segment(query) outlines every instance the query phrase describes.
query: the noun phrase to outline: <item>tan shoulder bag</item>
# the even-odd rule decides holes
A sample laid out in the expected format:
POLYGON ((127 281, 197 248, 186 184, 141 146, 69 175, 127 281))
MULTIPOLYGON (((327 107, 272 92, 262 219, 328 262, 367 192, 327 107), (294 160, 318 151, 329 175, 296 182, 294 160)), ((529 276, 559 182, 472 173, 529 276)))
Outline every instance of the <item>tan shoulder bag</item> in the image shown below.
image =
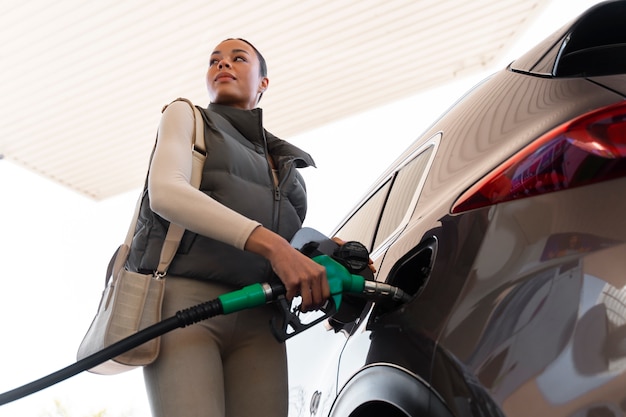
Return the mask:
MULTIPOLYGON (((127 260, 139 213, 142 197, 140 196, 124 243, 118 248, 111 260, 107 269, 105 286, 96 315, 78 349, 77 358, 79 360, 97 352, 139 331, 160 321, 164 287, 164 277, 171 262, 175 255, 185 229, 171 222, 161 252, 158 268, 153 274, 143 274, 129 271, 124 267, 127 260)), ((136 367, 151 364, 157 357, 159 352, 160 336, 89 370, 91 372, 101 374, 114 374, 130 370, 136 367)), ((200 112, 189 100, 178 98, 189 103, 194 112, 195 125, 193 153, 193 165, 191 183, 195 188, 199 187, 205 158, 204 125, 200 112)))

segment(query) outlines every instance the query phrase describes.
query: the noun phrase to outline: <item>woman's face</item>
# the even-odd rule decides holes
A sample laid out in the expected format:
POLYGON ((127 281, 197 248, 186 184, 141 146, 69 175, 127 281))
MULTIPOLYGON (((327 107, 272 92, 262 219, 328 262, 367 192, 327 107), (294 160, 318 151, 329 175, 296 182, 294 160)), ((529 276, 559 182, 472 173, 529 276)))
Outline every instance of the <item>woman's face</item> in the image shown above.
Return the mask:
POLYGON ((206 77, 207 87, 211 103, 226 105, 248 110, 256 106, 260 94, 264 92, 268 85, 268 78, 260 75, 260 64, 255 51, 249 44, 239 40, 226 40, 218 45, 212 53, 206 77))

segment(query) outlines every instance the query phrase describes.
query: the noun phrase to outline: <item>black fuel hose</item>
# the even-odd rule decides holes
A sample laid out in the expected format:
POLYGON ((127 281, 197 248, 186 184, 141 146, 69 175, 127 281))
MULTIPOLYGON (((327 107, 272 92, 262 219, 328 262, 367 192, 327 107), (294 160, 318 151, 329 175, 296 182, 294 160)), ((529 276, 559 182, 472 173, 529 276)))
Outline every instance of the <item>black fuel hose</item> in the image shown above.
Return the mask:
POLYGON ((19 399, 44 389, 96 366, 146 342, 151 340, 175 329, 184 327, 215 316, 223 314, 223 308, 220 299, 215 299, 177 312, 174 316, 161 321, 142 330, 70 365, 46 376, 4 393, 0 394, 0 406, 19 399))

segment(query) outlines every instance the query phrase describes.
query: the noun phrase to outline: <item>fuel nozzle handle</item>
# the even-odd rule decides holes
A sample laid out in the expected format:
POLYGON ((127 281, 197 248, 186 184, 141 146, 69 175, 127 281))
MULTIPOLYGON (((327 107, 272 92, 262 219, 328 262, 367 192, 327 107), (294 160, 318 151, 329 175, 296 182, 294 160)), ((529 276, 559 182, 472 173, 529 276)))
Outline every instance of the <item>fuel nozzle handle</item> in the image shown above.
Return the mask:
POLYGON ((227 314, 271 303, 278 302, 283 313, 280 321, 272 319, 272 329, 277 339, 283 341, 309 328, 338 311, 342 301, 342 295, 348 293, 363 297, 371 301, 384 300, 398 302, 407 302, 411 297, 399 288, 387 284, 366 280, 363 276, 353 274, 343 265, 328 255, 321 255, 311 258, 325 268, 332 302, 327 302, 325 306, 321 308, 322 316, 307 324, 301 322, 297 309, 292 311, 284 297, 286 291, 282 283, 256 283, 222 295, 217 298, 218 309, 221 314, 227 314))
MULTIPOLYGON (((223 314, 227 314, 246 309, 256 307, 276 301, 286 293, 285 287, 280 283, 268 284, 270 283, 258 283, 249 285, 238 290, 227 293, 218 297, 222 307, 223 314)), ((344 292, 357 293, 364 293, 364 285, 365 279, 359 275, 353 275, 342 265, 327 255, 320 255, 312 259, 324 267, 325 267, 331 295, 336 308, 339 308, 341 301, 341 296, 344 292)))
MULTIPOLYGON (((325 268, 331 296, 337 310, 340 306, 342 293, 358 294, 370 299, 384 299, 402 302, 408 301, 411 297, 399 288, 391 285, 367 280, 360 275, 351 274, 343 265, 327 255, 319 255, 312 259, 325 268)), ((275 301, 286 292, 285 287, 279 283, 258 283, 249 285, 241 289, 224 294, 218 297, 222 307, 222 314, 229 314, 234 312, 267 304, 275 301)))
POLYGON ((401 302, 406 302, 410 300, 411 296, 399 288, 391 285, 374 281, 366 280, 363 276, 352 274, 340 263, 329 256, 325 255, 321 255, 313 258, 313 260, 325 267, 331 295, 338 310, 341 302, 341 294, 346 293, 357 294, 371 300, 382 299, 401 302))
POLYGON ((325 268, 331 296, 333 299, 336 309, 339 309, 341 302, 341 295, 344 293, 363 293, 365 288, 365 280, 363 276, 351 274, 346 267, 327 255, 320 255, 313 258, 313 260, 325 268))

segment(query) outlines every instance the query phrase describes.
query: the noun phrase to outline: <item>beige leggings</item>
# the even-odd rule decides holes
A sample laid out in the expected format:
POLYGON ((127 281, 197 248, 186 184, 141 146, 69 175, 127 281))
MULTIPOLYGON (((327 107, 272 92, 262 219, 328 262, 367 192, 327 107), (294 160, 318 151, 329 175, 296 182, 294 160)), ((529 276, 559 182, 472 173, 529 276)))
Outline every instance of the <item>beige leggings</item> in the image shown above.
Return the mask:
MULTIPOLYGON (((285 417, 288 412, 287 360, 284 343, 279 343, 270 332, 269 321, 275 310, 271 305, 226 315, 218 316, 181 329, 177 329, 162 336, 159 357, 154 363, 144 368, 144 377, 153 417, 285 417)), ((231 289, 222 285, 177 277, 167 277, 163 309, 163 318, 171 317, 179 310, 213 299, 231 289)))

